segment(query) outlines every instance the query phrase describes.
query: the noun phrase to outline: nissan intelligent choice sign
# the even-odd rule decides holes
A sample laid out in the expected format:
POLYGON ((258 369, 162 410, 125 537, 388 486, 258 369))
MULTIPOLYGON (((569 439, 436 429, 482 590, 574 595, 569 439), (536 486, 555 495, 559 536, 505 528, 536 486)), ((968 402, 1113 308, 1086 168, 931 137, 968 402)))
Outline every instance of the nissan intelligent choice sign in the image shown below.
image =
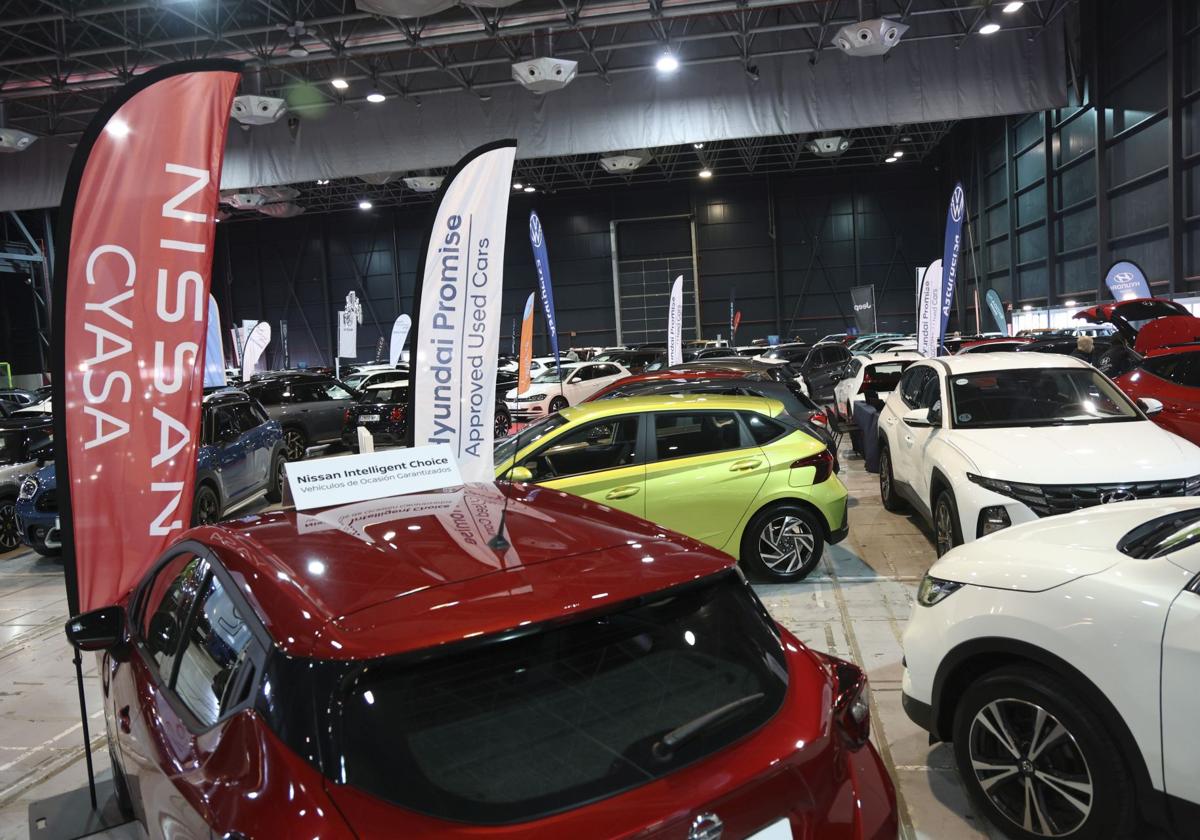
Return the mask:
POLYGON ((167 544, 190 525, 201 413, 207 313, 218 194, 227 126, 240 72, 235 62, 209 61, 163 67, 134 79, 98 114, 77 149, 63 198, 60 241, 69 245, 55 278, 54 417, 58 447, 56 469, 71 610, 86 610, 114 603, 134 585, 167 544))

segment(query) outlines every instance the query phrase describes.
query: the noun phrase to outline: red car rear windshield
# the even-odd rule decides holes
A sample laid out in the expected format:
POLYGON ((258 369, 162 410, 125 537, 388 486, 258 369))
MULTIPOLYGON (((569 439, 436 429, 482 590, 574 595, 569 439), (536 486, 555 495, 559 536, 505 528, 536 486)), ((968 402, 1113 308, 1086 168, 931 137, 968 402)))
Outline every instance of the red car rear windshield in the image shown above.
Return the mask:
POLYGON ((527 821, 579 806, 649 782, 722 749, 767 722, 781 706, 787 687, 787 665, 776 629, 747 585, 733 574, 665 593, 647 602, 511 638, 482 640, 468 650, 415 665, 396 664, 366 667, 345 693, 341 731, 344 782, 406 808, 450 820, 493 825, 527 821))

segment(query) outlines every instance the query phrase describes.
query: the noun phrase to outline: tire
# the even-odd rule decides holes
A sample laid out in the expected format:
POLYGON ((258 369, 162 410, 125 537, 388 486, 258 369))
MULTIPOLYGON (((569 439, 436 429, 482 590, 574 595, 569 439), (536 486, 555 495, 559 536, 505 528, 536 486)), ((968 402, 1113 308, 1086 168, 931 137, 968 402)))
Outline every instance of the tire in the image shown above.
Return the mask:
POLYGON ((511 416, 507 409, 497 408, 494 420, 494 439, 499 439, 507 436, 511 430, 512 425, 511 416))
POLYGON ((953 723, 954 751, 961 778, 976 807, 1010 838, 1029 840, 1057 837, 1084 840, 1133 837, 1137 821, 1132 780, 1112 737, 1097 714, 1069 683, 1048 670, 1029 666, 1009 666, 985 675, 967 688, 957 706, 953 723))
POLYGON ((548 414, 554 414, 569 406, 569 402, 562 396, 559 396, 552 399, 548 407, 548 414))
POLYGON ((764 580, 779 583, 795 582, 804 579, 819 563, 824 551, 824 525, 811 510, 799 504, 786 503, 767 508, 755 515, 744 532, 741 545, 740 558, 746 569, 764 580))
POLYGON ((273 456, 266 498, 269 503, 276 504, 282 500, 284 485, 286 481, 284 466, 288 461, 281 450, 273 456))
POLYGON ((889 448, 885 445, 880 447, 879 461, 880 493, 882 505, 886 511, 898 512, 903 510, 905 506, 903 501, 896 492, 892 461, 889 448))
POLYGON ((964 543, 955 498, 952 491, 946 487, 939 491, 935 499, 933 507, 933 522, 935 545, 938 558, 942 556, 955 547, 964 543))
POLYGON ((197 487, 194 497, 191 524, 194 527, 201 525, 213 524, 219 520, 221 515, 221 509, 219 496, 212 486, 206 483, 197 487))
POLYGON ((8 495, 0 498, 0 553, 5 553, 16 549, 20 544, 20 534, 16 518, 16 496, 8 495))
POLYGON ((115 795, 120 815, 128 820, 135 820, 135 812, 126 777, 116 757, 112 744, 110 743, 108 749, 115 795))
POLYGON ((307 437, 303 430, 293 427, 284 428, 283 437, 283 449, 285 457, 288 461, 298 461, 304 459, 308 444, 307 437))

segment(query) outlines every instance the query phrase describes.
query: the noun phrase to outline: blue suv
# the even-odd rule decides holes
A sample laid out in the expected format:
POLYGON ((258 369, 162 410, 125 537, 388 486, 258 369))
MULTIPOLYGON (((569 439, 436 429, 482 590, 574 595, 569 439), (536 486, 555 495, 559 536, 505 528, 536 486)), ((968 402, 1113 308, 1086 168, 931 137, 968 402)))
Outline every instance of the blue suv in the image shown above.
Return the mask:
MULTIPOLYGON (((225 388, 206 393, 203 400, 201 443, 198 454, 195 491, 191 521, 192 525, 212 523, 265 494, 267 501, 274 503, 282 498, 285 459, 282 428, 279 423, 269 419, 261 405, 242 391, 225 388)), ((61 552, 58 530, 55 469, 52 462, 22 481, 16 503, 16 520, 21 541, 42 555, 55 556, 61 552)))

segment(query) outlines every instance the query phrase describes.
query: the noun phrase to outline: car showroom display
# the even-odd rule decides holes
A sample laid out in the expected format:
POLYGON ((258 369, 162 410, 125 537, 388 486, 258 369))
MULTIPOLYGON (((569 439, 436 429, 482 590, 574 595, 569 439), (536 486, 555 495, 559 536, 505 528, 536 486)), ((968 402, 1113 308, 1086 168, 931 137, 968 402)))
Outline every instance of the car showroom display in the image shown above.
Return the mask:
POLYGON ((532 379, 529 389, 519 394, 515 386, 503 396, 512 419, 522 421, 538 419, 572 405, 577 405, 604 387, 630 374, 630 370, 615 362, 578 362, 564 364, 559 368, 552 368, 532 379))
POLYGON ((873 392, 884 401, 895 388, 902 374, 913 362, 923 358, 914 351, 888 351, 883 353, 855 356, 846 363, 841 376, 834 386, 832 406, 842 419, 848 421, 853 417, 853 403, 865 400, 868 392, 873 392))
POLYGON ((1200 346, 1188 345, 1180 347, 1168 347, 1149 351, 1138 367, 1113 379, 1120 389, 1134 399, 1154 399, 1162 404, 1162 409, 1151 418, 1162 427, 1200 446, 1200 346))
MULTIPOLYGON (((344 446, 355 452, 359 449, 357 429, 364 428, 372 434, 374 446, 405 446, 408 442, 408 430, 407 415, 409 400, 409 383, 406 378, 392 381, 378 381, 359 392, 358 400, 345 409, 341 439, 344 446)), ((494 436, 497 440, 507 435, 512 427, 511 417, 505 404, 496 398, 494 420, 494 436)))
POLYGON ((1200 500, 1154 499, 1092 508, 1007 530, 950 552, 931 567, 920 588, 904 638, 903 705, 911 718, 938 740, 952 741, 959 773, 977 808, 1008 835, 1016 838, 1157 836, 1139 830, 1139 819, 1174 828, 1179 837, 1192 837, 1200 815, 1200 730, 1194 724, 1195 699, 1200 687, 1200 500))
POLYGON ((774 401, 755 397, 691 395, 624 398, 598 401, 563 410, 496 445, 496 477, 536 483, 578 495, 686 534, 738 557, 747 569, 770 581, 785 582, 803 579, 819 564, 825 544, 841 541, 848 533, 847 492, 833 471, 834 455, 774 401))
POLYGON ((912 363, 886 402, 880 416, 880 492, 884 507, 894 511, 909 503, 933 526, 937 554, 941 556, 953 547, 1022 522, 1114 501, 1200 494, 1200 448, 1156 425, 1150 418, 1163 407, 1156 399, 1134 402, 1091 366, 1069 356, 992 353, 944 357, 912 363))
POLYGON ((503 484, 368 502, 315 517, 280 511, 190 532, 170 546, 126 600, 71 620, 68 635, 83 649, 103 652, 105 718, 120 805, 157 835, 262 837, 585 837, 663 833, 684 837, 701 813, 731 836, 772 840, 804 832, 830 840, 887 840, 896 836, 895 790, 871 741, 866 678, 857 666, 810 651, 772 620, 727 556, 648 522, 563 494, 503 484), (508 550, 493 551, 483 531, 461 532, 458 513, 483 509, 506 529, 508 550))

